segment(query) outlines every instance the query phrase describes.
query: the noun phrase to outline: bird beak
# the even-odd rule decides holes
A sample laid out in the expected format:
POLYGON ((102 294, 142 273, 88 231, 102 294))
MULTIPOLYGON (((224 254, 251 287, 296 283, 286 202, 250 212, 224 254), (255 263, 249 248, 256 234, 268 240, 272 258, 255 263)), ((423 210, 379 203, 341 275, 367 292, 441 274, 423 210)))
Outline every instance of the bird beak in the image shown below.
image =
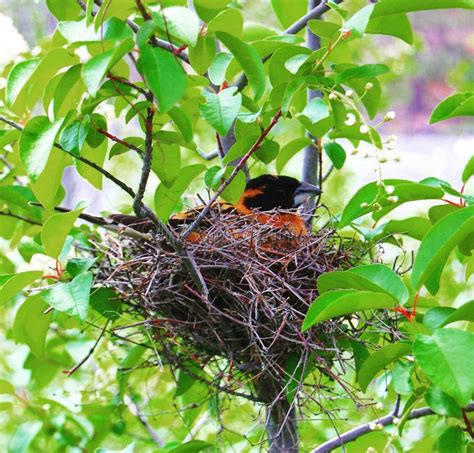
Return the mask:
POLYGON ((321 189, 314 185, 306 182, 301 182, 298 188, 296 189, 294 197, 294 203, 296 207, 308 201, 309 199, 322 193, 321 189))

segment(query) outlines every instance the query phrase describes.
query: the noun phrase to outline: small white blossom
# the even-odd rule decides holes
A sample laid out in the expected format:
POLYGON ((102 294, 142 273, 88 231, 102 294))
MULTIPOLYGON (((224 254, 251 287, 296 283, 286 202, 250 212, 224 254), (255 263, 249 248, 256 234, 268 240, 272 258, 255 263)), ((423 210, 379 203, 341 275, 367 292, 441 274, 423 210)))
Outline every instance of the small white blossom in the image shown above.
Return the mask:
MULTIPOLYGON (((369 424, 369 428, 372 432, 373 431, 377 429, 377 424, 374 422, 370 422, 369 424)), ((366 450, 368 451, 366 452, 369 452, 370 448, 366 450)), ((372 449, 371 451, 375 450, 371 447, 372 449)))
POLYGON ((356 122, 356 118, 354 114, 350 113, 347 114, 347 118, 344 123, 344 124, 348 126, 353 126, 356 122))
POLYGON ((377 428, 378 430, 382 430, 384 429, 384 425, 379 423, 378 425, 377 423, 377 428))
POLYGON ((395 119, 396 115, 396 112, 394 111, 390 111, 388 112, 387 112, 384 118, 384 121, 387 122, 395 119))
POLYGON ((366 82, 365 89, 367 91, 368 91, 372 90, 374 86, 373 83, 368 82, 367 84, 366 82))
POLYGON ((366 453, 377 453, 377 449, 376 449, 373 447, 369 447, 368 449, 367 447, 366 453))
POLYGON ((394 158, 395 162, 400 162, 401 161, 401 157, 399 156, 397 156, 394 158))
POLYGON ((394 186, 386 186, 385 189, 387 193, 388 194, 392 194, 394 192, 395 188, 394 186))
POLYGON ((368 207, 368 203, 364 202, 360 204, 360 207, 363 208, 363 209, 368 207))
POLYGON ((385 163, 387 162, 387 158, 385 157, 380 157, 379 160, 380 163, 385 163))
POLYGON ((360 133, 363 134, 368 134, 369 132, 369 127, 365 124, 364 124, 360 126, 360 133))
POLYGON ((375 404, 375 406, 377 410, 383 410, 384 408, 384 407, 383 403, 379 402, 375 404))
POLYGON ((331 92, 328 97, 330 101, 331 100, 335 100, 337 99, 337 95, 333 92, 331 92))
POLYGON ((346 96, 348 97, 352 97, 354 93, 355 92, 351 89, 348 89, 345 93, 346 96))
POLYGON ((379 203, 375 203, 373 206, 375 211, 379 211, 383 208, 382 207, 379 203))
POLYGON ((389 142, 391 143, 388 143, 387 148, 387 150, 391 150, 390 151, 395 149, 396 147, 394 143, 393 142, 389 142))
POLYGON ((368 152, 367 152, 365 153, 364 153, 362 157, 364 158, 368 158, 370 156, 368 152))
POLYGON ((397 138, 397 136, 395 135, 390 135, 387 140, 390 144, 390 142, 395 142, 397 138))
POLYGON ((391 196, 386 199, 391 203, 396 203, 399 199, 399 197, 397 196, 391 196))
POLYGON ((392 422, 394 425, 398 425, 400 423, 400 419, 396 417, 394 417, 392 422))

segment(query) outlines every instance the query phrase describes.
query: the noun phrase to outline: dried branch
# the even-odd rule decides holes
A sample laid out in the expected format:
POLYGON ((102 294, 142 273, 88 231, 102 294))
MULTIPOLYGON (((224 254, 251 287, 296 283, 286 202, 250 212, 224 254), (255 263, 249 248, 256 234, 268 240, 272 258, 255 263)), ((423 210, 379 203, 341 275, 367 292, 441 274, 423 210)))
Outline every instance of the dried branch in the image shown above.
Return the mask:
MULTIPOLYGON (((393 415, 388 415, 376 419, 371 422, 362 425, 344 433, 338 437, 330 440, 318 447, 313 449, 311 453, 328 453, 336 448, 355 440, 363 435, 372 431, 371 427, 375 424, 385 426, 391 425, 396 417, 393 415)), ((429 406, 424 408, 416 409, 411 412, 407 419, 410 420, 416 419, 431 415, 435 415, 435 412, 429 406)), ((474 412, 474 404, 470 404, 463 410, 466 412, 474 412)))
MULTIPOLYGON (((132 188, 131 188, 123 182, 107 171, 95 163, 82 156, 73 153, 67 150, 57 143, 54 143, 54 146, 72 157, 80 161, 94 169, 100 173, 105 177, 114 183, 124 191, 132 197, 135 197, 135 193, 132 188)), ((19 124, 1 115, 0 116, 0 121, 1 121, 22 132, 24 128, 19 124)))
POLYGON ((250 149, 240 160, 230 175, 219 187, 213 196, 208 202, 205 208, 200 213, 189 227, 182 233, 182 238, 184 239, 199 226, 204 217, 206 217, 210 210, 213 204, 234 179, 255 151, 257 151, 265 138, 272 129, 278 122, 282 114, 281 110, 278 110, 268 127, 262 131, 261 135, 250 149))

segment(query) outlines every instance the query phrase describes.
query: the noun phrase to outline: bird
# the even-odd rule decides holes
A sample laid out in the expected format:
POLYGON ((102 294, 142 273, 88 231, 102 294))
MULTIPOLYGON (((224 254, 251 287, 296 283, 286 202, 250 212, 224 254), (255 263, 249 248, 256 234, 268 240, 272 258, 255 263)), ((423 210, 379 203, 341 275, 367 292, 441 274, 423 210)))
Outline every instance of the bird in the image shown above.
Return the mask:
MULTIPOLYGON (((236 203, 218 202, 213 206, 223 213, 231 212, 257 219, 258 223, 267 224, 272 227, 284 230, 295 235, 307 235, 308 231, 303 218, 295 210, 311 198, 322 193, 319 187, 307 182, 302 182, 293 177, 278 175, 264 174, 248 181, 243 193, 236 203), (286 212, 278 212, 274 210, 281 210, 286 212)), ((141 233, 149 233, 153 228, 153 223, 148 219, 144 219, 133 215, 117 214, 112 214, 105 218, 81 213, 80 218, 96 225, 117 229, 124 228, 131 229, 141 233)), ((168 220, 170 227, 175 227, 192 222, 205 205, 201 205, 173 215, 168 220)), ((188 239, 192 242, 198 241, 199 235, 190 235, 188 239)), ((62 212, 68 212, 68 209, 59 207, 55 209, 62 212)))

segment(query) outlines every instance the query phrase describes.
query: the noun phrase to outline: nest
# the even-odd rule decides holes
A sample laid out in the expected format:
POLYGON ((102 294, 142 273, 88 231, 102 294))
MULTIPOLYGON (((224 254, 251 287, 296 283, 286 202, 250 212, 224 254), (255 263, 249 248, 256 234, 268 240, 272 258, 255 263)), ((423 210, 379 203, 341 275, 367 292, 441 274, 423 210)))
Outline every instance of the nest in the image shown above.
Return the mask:
POLYGON ((321 274, 335 270, 348 268, 361 261, 361 256, 354 244, 343 240, 330 228, 324 228, 310 235, 297 237, 246 217, 223 213, 211 216, 202 226, 200 241, 186 245, 209 288, 209 298, 204 298, 195 286, 181 259, 158 234, 149 242, 124 237, 112 238, 102 245, 103 255, 97 280, 106 286, 114 288, 138 320, 127 328, 148 327, 160 360, 170 365, 172 370, 181 370, 221 391, 268 403, 279 395, 300 389, 309 369, 320 368, 330 380, 339 379, 332 369, 335 360, 341 364, 340 370, 344 370, 344 360, 348 360, 341 351, 341 339, 357 340, 371 321, 364 319, 364 327, 353 317, 327 321, 304 333, 301 328, 308 307, 318 295, 316 281, 321 274))

